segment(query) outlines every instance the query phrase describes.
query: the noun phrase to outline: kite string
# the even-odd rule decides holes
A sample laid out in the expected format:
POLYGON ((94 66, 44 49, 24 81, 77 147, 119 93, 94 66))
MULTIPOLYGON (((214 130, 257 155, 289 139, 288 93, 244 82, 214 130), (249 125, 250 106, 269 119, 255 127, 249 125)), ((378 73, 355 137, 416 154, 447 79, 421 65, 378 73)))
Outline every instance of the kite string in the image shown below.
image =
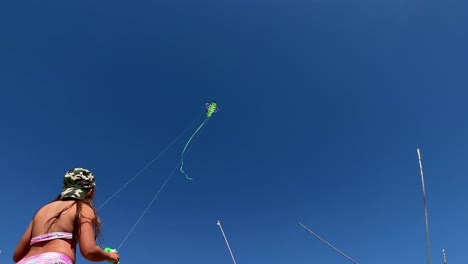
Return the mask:
MULTIPOLYGON (((143 212, 137 220, 131 229, 127 234, 126 236, 117 249, 117 251, 121 248, 126 241, 139 223, 147 212, 156 199, 165 187, 166 185, 173 176, 175 171, 179 165, 180 165, 181 161, 179 161, 170 174, 158 191, 156 193, 152 199, 143 212)), ((199 137, 199 135, 197 135, 194 140, 194 144, 196 142, 199 137)), ((188 149, 189 152, 192 147, 193 147, 193 143, 188 149)))
POLYGON ((180 137, 180 136, 177 138, 170 144, 161 152, 154 158, 142 169, 134 176, 128 181, 120 188, 109 198, 100 206, 99 205, 98 210, 104 206, 105 205, 121 191, 131 182, 144 171, 153 163, 171 147, 180 137))
POLYGON ((300 222, 298 223, 306 230, 320 240, 326 244, 330 247, 332 248, 343 256, 347 258, 349 260, 356 264, 360 264, 354 260, 341 251, 325 240, 316 234, 315 233, 300 222))
MULTIPOLYGON (((126 187, 131 182, 142 173, 151 165, 158 159, 174 144, 181 138, 183 134, 184 134, 188 131, 189 127, 188 125, 187 129, 186 127, 183 132, 179 134, 179 136, 174 139, 167 147, 156 156, 148 163, 135 175, 129 180, 121 187, 115 192, 101 205, 97 208, 97 210, 101 209, 103 207, 112 199, 126 187)), ((192 126, 196 121, 202 114, 204 113, 202 113, 196 117, 192 122, 192 126)))
POLYGON ((164 188, 170 179, 171 179, 180 163, 180 161, 174 168, 171 173, 165 181, 161 187, 157 192, 145 209, 133 226, 126 236, 117 249, 117 251, 119 250, 126 241, 130 235, 136 227, 146 213, 149 209, 160 193, 164 188))

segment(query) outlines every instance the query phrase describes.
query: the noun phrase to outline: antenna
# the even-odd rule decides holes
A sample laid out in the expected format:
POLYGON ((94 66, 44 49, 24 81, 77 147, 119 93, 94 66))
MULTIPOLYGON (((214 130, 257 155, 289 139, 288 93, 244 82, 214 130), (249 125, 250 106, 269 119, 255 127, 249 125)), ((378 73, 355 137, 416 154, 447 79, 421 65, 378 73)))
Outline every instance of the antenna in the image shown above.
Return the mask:
POLYGON ((446 259, 445 249, 442 250, 443 256, 443 264, 447 264, 446 259))
POLYGON ((234 264, 237 264, 235 260, 234 256, 232 252, 227 239, 224 232, 220 222, 218 219, 217 224, 219 226, 223 236, 225 240, 227 246, 232 258, 234 264))
POLYGON ((429 242, 429 238, 428 221, 428 217, 426 199, 425 186, 424 181, 424 177, 422 163, 421 156, 419 148, 418 147, 417 151, 419 163, 421 177, 422 185, 423 198, 424 206, 425 219, 426 229, 426 250, 427 260, 427 264, 430 264, 429 242))

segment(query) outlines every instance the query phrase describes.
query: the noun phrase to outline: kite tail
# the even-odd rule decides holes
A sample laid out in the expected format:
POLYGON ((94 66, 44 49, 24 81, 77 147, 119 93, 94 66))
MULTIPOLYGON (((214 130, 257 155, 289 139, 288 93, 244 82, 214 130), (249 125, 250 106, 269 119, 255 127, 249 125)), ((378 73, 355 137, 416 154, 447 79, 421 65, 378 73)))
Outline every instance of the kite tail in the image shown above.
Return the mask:
POLYGON ((183 169, 184 161, 183 161, 185 154, 185 152, 187 148, 194 136, 204 125, 207 121, 208 119, 207 117, 204 121, 197 129, 192 135, 186 144, 182 152, 181 157, 181 164, 180 171, 185 174, 186 178, 190 180, 194 180, 188 176, 183 169))

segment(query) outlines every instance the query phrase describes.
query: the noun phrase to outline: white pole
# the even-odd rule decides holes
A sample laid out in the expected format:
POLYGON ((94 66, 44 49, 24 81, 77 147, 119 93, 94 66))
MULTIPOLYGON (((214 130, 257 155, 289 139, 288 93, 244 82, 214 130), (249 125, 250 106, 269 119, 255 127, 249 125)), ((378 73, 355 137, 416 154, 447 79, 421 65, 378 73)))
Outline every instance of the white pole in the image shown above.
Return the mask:
POLYGON ((445 249, 442 250, 443 254, 443 264, 447 264, 446 259, 445 249))
POLYGON ((228 241, 226 237, 220 222, 218 219, 217 224, 219 226, 226 243, 227 246, 231 256, 234 264, 238 264, 236 262, 233 254, 228 241))
POLYGON ((342 255, 351 261, 356 264, 358 264, 357 262, 345 254, 329 243, 323 239, 313 232, 300 222, 299 223, 303 228, 316 237, 329 246, 342 255))
POLYGON ((429 241, 429 237, 428 220, 428 216, 426 200, 426 194, 425 190, 424 177, 422 163, 421 154, 419 149, 418 147, 417 151, 419 163, 421 179, 422 183, 423 198, 424 208, 425 217, 426 231, 426 250, 427 260, 427 264, 430 264, 429 241))

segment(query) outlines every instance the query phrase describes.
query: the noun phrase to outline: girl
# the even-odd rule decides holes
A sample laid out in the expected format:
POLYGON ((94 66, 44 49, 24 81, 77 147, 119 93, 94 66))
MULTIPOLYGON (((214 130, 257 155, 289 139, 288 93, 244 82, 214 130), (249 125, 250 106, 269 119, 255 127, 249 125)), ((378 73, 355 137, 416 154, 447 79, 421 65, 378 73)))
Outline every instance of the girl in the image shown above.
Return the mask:
POLYGON ((117 252, 106 252, 96 245, 96 240, 100 234, 100 221, 92 202, 95 190, 95 180, 93 174, 88 170, 81 168, 76 168, 67 172, 64 177, 63 188, 61 194, 53 201, 45 205, 37 211, 19 242, 13 254, 13 261, 18 264, 74 264, 76 260, 76 245, 79 243, 80 252, 85 259, 95 262, 104 261, 115 263, 119 263, 119 256, 117 252))

